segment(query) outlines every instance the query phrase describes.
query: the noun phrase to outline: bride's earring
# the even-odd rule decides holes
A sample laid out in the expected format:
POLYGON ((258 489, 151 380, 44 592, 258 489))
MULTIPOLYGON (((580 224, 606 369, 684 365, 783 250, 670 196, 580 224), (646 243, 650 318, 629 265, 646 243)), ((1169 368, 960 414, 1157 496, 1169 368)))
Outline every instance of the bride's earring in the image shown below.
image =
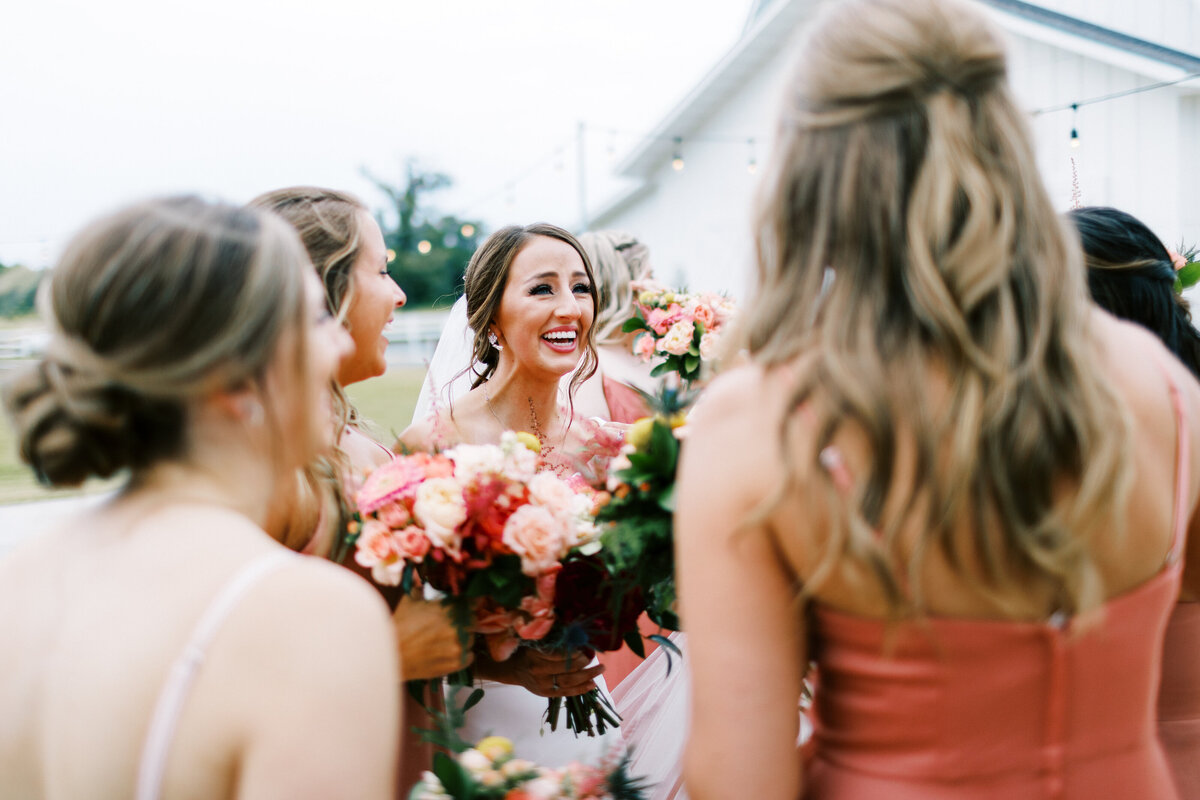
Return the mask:
POLYGON ((245 402, 243 410, 247 424, 252 427, 258 427, 262 425, 264 420, 265 414, 262 403, 256 399, 250 399, 245 402))
POLYGON ((492 347, 499 351, 503 349, 503 347, 500 343, 496 334, 494 331, 489 331, 488 336, 488 340, 492 347))

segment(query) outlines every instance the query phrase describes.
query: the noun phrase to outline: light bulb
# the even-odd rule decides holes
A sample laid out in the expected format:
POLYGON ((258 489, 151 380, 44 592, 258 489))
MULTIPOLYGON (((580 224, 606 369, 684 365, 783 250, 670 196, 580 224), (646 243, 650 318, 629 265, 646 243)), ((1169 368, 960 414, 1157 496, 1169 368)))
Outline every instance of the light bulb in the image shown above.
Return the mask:
POLYGON ((432 249, 431 243, 427 240, 422 240, 418 243, 417 248, 418 252, 424 255, 430 253, 432 249))
POLYGON ((465 223, 461 226, 460 231, 463 237, 472 237, 475 233, 475 227, 470 223, 465 223))

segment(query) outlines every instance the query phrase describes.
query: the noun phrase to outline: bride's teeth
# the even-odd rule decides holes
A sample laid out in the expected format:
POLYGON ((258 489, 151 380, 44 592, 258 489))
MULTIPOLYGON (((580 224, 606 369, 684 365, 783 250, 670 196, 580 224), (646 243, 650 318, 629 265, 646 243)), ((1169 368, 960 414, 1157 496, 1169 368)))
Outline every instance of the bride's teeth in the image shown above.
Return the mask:
POLYGON ((550 341, 572 341, 576 338, 576 334, 573 332, 553 332, 544 335, 544 338, 550 341))

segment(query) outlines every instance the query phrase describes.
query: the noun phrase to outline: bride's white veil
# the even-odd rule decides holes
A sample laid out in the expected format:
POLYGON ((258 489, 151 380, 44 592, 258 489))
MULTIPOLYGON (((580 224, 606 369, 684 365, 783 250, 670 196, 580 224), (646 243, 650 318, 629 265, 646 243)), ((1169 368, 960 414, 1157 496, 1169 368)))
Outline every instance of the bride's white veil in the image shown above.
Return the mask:
POLYGON ((414 412, 412 422, 416 423, 428 419, 435 409, 447 407, 455 400, 470 390, 474 370, 466 369, 474 363, 472 352, 473 333, 468 324, 465 294, 457 300, 451 310, 440 337, 425 377, 414 412))

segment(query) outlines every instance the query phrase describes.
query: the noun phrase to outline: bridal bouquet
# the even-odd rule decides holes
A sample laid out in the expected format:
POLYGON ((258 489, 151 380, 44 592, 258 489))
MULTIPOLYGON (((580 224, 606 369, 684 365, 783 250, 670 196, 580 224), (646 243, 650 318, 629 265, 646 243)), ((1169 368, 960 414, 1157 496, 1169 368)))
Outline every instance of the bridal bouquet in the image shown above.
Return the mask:
MULTIPOLYGON (((636 627, 636 610, 631 619, 614 613, 613 588, 600 553, 599 530, 594 521, 595 493, 581 479, 565 478, 541 467, 539 442, 531 434, 506 432, 499 445, 459 445, 440 454, 417 453, 398 457, 372 472, 355 497, 361 521, 354 543, 355 559, 382 586, 401 586, 406 593, 425 583, 442 594, 461 630, 480 634, 494 662, 505 661, 522 645, 549 652, 618 648, 625 627, 636 627)), ((548 717, 552 731, 565 704, 569 729, 590 734, 617 726, 617 715, 596 690, 577 697, 549 699, 548 717)))
POLYGON ((409 800, 641 800, 645 797, 642 784, 628 775, 628 757, 594 766, 573 763, 562 769, 548 769, 514 756, 512 744, 505 738, 492 736, 480 741, 475 747, 464 751, 454 758, 440 753, 434 758, 433 771, 424 773, 421 780, 410 793, 409 800))
POLYGON ((634 341, 633 352, 645 362, 658 361, 651 373, 652 377, 676 371, 684 381, 694 382, 700 377, 703 364, 715 356, 722 329, 732 317, 735 309, 731 300, 718 294, 694 294, 673 290, 652 281, 635 281, 632 286, 635 293, 635 316, 625 322, 622 329, 627 332, 642 331, 634 341))

